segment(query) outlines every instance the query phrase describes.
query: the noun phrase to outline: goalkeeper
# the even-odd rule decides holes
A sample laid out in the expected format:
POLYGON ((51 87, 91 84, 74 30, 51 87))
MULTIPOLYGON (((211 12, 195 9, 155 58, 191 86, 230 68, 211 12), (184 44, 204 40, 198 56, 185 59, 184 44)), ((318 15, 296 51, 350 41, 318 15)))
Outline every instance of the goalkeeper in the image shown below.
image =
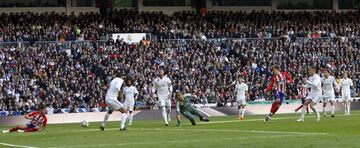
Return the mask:
POLYGON ((190 102, 191 98, 196 98, 196 96, 189 93, 184 94, 184 96, 178 89, 176 92, 176 104, 177 122, 176 126, 180 126, 180 114, 181 114, 188 119, 189 119, 192 125, 196 125, 194 114, 195 115, 199 117, 201 121, 208 122, 209 122, 209 118, 208 120, 205 115, 197 110, 190 102))

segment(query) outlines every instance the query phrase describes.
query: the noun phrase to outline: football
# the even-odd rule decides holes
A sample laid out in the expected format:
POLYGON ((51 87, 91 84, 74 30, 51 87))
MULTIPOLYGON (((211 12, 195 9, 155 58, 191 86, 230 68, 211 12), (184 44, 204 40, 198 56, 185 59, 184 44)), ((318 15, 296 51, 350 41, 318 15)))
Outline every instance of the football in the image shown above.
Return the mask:
POLYGON ((89 125, 89 123, 88 122, 84 120, 85 121, 83 121, 79 124, 81 124, 81 127, 88 127, 89 125))

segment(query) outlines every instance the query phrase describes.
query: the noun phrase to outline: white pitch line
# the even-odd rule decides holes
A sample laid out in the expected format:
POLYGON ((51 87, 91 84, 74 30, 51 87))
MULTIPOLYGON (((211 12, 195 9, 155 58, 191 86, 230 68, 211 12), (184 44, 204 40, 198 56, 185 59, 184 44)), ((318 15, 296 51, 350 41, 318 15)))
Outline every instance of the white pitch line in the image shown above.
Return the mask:
POLYGON ((242 140, 258 138, 258 139, 269 138, 279 138, 293 136, 297 136, 295 135, 280 135, 278 136, 270 136, 272 137, 266 136, 260 136, 242 137, 228 138, 224 138, 208 139, 201 139, 183 140, 177 140, 161 141, 143 142, 136 142, 118 143, 106 144, 88 145, 75 145, 69 146, 53 147, 50 148, 71 148, 76 147, 74 148, 81 147, 99 147, 114 146, 118 146, 137 145, 151 145, 169 143, 179 143, 198 142, 215 141, 234 140, 242 140))
MULTIPOLYGON (((129 131, 189 131, 208 132, 231 132, 250 133, 255 133, 274 134, 285 134, 304 135, 324 135, 329 133, 323 133, 305 132, 291 132, 285 131, 267 131, 249 130, 245 130, 227 129, 170 129, 152 128, 131 128, 133 129, 129 129, 129 131)), ((63 133, 84 132, 90 132, 99 131, 99 129, 90 129, 86 130, 76 130, 60 132, 63 133)), ((107 128, 106 131, 114 131, 119 130, 119 128, 107 128)))
POLYGON ((38 147, 28 146, 22 145, 18 145, 6 143, 0 143, 0 145, 12 147, 25 148, 36 148, 38 147))
MULTIPOLYGON (((214 124, 227 123, 240 122, 238 123, 245 122, 259 121, 263 121, 265 119, 261 118, 260 119, 256 119, 240 120, 234 120, 218 121, 202 122, 196 124, 214 124)), ((279 120, 292 119, 296 119, 299 117, 284 117, 282 118, 274 118, 271 120, 279 120)), ((314 116, 305 116, 305 118, 314 118, 314 116)), ((356 116, 360 115, 360 114, 351 114, 351 116, 356 116)), ((337 117, 342 116, 349 116, 347 115, 337 115, 337 117)), ((190 124, 189 122, 188 124, 190 124)), ((321 123, 321 120, 320 121, 321 123)))
MULTIPOLYGON (((145 131, 195 131, 212 132, 236 132, 253 133, 257 133, 274 134, 305 134, 320 135, 329 134, 327 133, 322 133, 304 132, 296 132, 278 131, 267 131, 249 130, 243 130, 225 129, 161 129, 157 128, 153 129, 147 128, 142 128, 138 129, 134 129, 132 130, 145 131)), ((116 130, 118 130, 117 128, 116 130)))

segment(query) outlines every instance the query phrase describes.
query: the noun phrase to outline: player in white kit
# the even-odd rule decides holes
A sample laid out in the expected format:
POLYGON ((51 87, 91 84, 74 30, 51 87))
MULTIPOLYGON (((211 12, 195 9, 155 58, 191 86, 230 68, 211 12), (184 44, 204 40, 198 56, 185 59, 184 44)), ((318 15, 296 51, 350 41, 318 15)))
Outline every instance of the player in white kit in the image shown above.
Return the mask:
POLYGON ((153 88, 153 93, 157 92, 158 99, 160 104, 160 108, 162 109, 162 116, 164 120, 165 124, 165 126, 168 126, 171 119, 170 113, 171 111, 171 97, 173 89, 172 86, 170 78, 164 75, 164 71, 160 69, 159 73, 159 77, 153 80, 153 84, 154 90, 153 88))
POLYGON ((109 87, 106 94, 105 98, 105 102, 109 110, 105 115, 104 120, 101 124, 100 127, 101 130, 104 130, 105 126, 106 123, 109 117, 112 113, 114 111, 119 111, 122 113, 121 118, 121 123, 120 130, 125 131, 126 129, 125 125, 127 116, 127 111, 123 104, 118 101, 118 96, 122 96, 118 93, 121 92, 121 88, 124 81, 121 77, 121 75, 119 72, 114 79, 109 83, 109 87))
POLYGON ((123 93, 125 97, 125 102, 124 100, 125 107, 127 110, 129 115, 128 116, 128 125, 132 125, 133 115, 133 111, 135 103, 136 98, 137 100, 138 91, 135 86, 132 85, 132 82, 129 78, 126 83, 126 85, 123 89, 123 93))
POLYGON ((244 120, 245 108, 246 104, 246 100, 248 97, 248 86, 247 84, 242 81, 244 81, 242 77, 240 76, 239 76, 235 86, 236 100, 238 107, 239 112, 238 119, 240 120, 244 120))
POLYGON ((343 79, 340 80, 340 84, 342 97, 343 103, 345 107, 345 115, 350 115, 351 99, 351 87, 353 86, 353 82, 350 78, 349 79, 347 74, 346 71, 343 75, 343 79))
POLYGON ((335 102, 335 95, 334 86, 336 90, 339 90, 339 86, 336 81, 334 77, 330 75, 329 71, 330 70, 326 69, 324 71, 324 76, 322 79, 322 87, 323 93, 322 97, 323 103, 323 116, 326 117, 326 106, 327 102, 330 102, 331 108, 331 117, 335 117, 334 112, 335 114, 334 100, 335 102))
MULTIPOLYGON (((317 73, 316 75, 316 70, 314 67, 310 67, 308 70, 308 72, 310 76, 305 85, 303 85, 303 87, 308 88, 310 88, 310 91, 305 99, 304 106, 308 106, 310 103, 310 107, 316 114, 316 120, 319 121, 320 121, 320 114, 317 110, 316 108, 316 104, 320 99, 322 95, 321 84, 321 79, 319 75, 317 73)), ((303 122, 304 120, 304 119, 306 108, 304 107, 303 106, 300 119, 297 120, 297 122, 303 122)))

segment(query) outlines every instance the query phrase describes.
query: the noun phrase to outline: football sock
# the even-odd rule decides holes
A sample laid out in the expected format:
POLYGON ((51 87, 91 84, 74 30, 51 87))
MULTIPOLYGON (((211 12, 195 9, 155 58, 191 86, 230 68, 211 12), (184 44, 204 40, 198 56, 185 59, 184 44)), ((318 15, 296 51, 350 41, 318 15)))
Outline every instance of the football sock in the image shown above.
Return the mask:
POLYGON ((129 124, 132 124, 133 117, 133 113, 130 113, 129 116, 128 121, 129 119, 129 124))
POLYGON ((273 115, 277 112, 278 108, 279 110, 280 104, 276 101, 272 103, 272 106, 270 111, 271 113, 271 115, 273 115))
POLYGON ((241 109, 242 111, 241 112, 241 116, 244 117, 245 112, 245 108, 241 109))
POLYGON ((125 127, 127 115, 126 113, 122 113, 121 118, 121 129, 123 129, 125 127))
POLYGON ((347 107, 348 111, 347 112, 349 116, 350 114, 351 102, 352 101, 348 100, 348 103, 347 107))
POLYGON ((169 106, 166 110, 167 118, 169 123, 171 120, 171 114, 170 116, 171 112, 171 108, 169 106))
POLYGON ((9 133, 10 132, 14 132, 19 130, 20 128, 21 127, 17 126, 14 128, 10 129, 9 133))
POLYGON ((316 117, 319 118, 320 118, 320 113, 317 111, 316 106, 317 105, 311 105, 311 107, 314 112, 315 114, 316 112, 316 117))
POLYGON ((303 106, 304 105, 300 105, 299 107, 294 110, 296 111, 300 110, 303 106))
POLYGON ((162 108, 162 113, 163 119, 166 125, 167 123, 168 125, 167 113, 165 107, 162 108))
POLYGON ((106 113, 104 119, 104 121, 100 124, 103 126, 105 126, 106 123, 109 118, 110 114, 108 113, 106 113))
POLYGON ((346 101, 344 103, 345 114, 347 114, 347 105, 348 105, 346 101))
POLYGON ((307 107, 303 107, 302 110, 301 115, 301 119, 305 120, 304 119, 305 113, 307 107))

